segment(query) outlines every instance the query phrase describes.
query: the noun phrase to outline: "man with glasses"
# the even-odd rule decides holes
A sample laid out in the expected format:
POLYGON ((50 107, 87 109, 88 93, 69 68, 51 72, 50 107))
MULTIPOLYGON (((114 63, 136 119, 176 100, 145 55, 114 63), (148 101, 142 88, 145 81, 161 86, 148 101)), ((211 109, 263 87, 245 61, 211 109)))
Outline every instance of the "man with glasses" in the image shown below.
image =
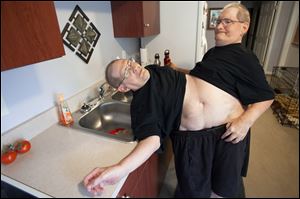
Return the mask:
POLYGON ((134 150, 117 164, 104 168, 97 168, 85 177, 84 184, 91 193, 102 193, 104 185, 115 183, 134 170, 144 162, 155 152, 163 149, 162 142, 167 136, 171 136, 174 155, 176 173, 178 180, 178 188, 176 196, 181 197, 236 197, 242 180, 242 176, 246 175, 249 154, 249 129, 257 119, 272 104, 274 93, 266 81, 263 71, 255 55, 241 46, 242 37, 247 32, 250 21, 249 13, 242 5, 234 3, 224 7, 217 22, 215 33, 216 46, 208 51, 201 62, 197 63, 194 69, 188 74, 181 73, 169 67, 158 67, 154 65, 150 65, 143 68, 137 63, 127 60, 113 60, 106 69, 106 78, 109 84, 122 92, 133 91, 133 99, 131 103, 131 112, 132 128, 135 136, 139 142, 134 150))

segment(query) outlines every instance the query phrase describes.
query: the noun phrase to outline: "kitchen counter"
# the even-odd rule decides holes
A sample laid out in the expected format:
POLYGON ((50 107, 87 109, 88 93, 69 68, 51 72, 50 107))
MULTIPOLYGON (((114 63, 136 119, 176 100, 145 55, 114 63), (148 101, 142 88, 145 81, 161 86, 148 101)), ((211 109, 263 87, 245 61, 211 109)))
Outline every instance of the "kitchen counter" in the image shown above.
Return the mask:
MULTIPOLYGON (((12 163, 8 165, 1 165, 1 180, 13 185, 37 197, 92 197, 94 196, 87 192, 83 185, 82 180, 90 171, 96 167, 104 167, 118 162, 133 150, 137 142, 128 143, 122 142, 116 140, 74 129, 55 124, 46 130, 31 139, 31 150, 24 154, 18 154, 17 159, 12 163)), ((119 191, 123 185, 127 177, 126 175, 118 184, 106 186, 102 195, 95 197, 116 197, 119 191)))

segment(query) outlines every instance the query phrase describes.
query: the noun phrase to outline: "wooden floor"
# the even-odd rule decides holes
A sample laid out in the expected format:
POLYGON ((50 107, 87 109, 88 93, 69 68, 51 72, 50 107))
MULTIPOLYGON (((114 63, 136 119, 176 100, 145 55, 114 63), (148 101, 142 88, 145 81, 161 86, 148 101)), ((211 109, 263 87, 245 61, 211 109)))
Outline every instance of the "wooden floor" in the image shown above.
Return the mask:
MULTIPOLYGON (((256 122, 252 128, 251 133, 250 161, 249 163, 248 174, 244 181, 246 197, 280 197, 284 198, 289 197, 299 197, 299 134, 298 129, 283 126, 278 123, 275 116, 272 114, 272 110, 268 109, 256 122)), ((173 159, 172 159, 165 179, 164 184, 159 197, 161 198, 168 197, 173 197, 175 189, 177 183, 173 159)))

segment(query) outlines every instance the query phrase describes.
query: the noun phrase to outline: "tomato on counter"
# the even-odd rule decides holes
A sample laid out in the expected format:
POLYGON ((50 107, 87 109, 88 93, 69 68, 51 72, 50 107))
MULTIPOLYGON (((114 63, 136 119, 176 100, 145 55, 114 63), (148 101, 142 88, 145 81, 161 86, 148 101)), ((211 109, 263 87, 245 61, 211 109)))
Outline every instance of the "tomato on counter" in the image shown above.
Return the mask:
POLYGON ((31 146, 30 142, 26 140, 23 140, 19 142, 15 145, 15 149, 17 153, 25 153, 29 151, 31 147, 31 146))
POLYGON ((14 150, 10 150, 6 152, 4 152, 1 156, 1 163, 5 164, 9 164, 13 162, 16 158, 17 156, 17 152, 14 150))

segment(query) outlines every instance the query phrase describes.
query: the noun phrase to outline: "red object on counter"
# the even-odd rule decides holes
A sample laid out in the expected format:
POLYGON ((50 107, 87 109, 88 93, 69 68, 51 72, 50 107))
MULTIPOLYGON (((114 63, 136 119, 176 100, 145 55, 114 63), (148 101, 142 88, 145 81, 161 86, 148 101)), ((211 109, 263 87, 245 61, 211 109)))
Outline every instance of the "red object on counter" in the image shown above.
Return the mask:
POLYGON ((17 156, 17 152, 14 150, 10 150, 6 152, 1 155, 1 163, 5 164, 9 164, 13 162, 13 160, 14 162, 17 156))
POLYGON ((23 140, 21 141, 17 143, 16 142, 15 149, 18 154, 19 153, 24 153, 28 152, 31 148, 31 143, 27 140, 23 140))

